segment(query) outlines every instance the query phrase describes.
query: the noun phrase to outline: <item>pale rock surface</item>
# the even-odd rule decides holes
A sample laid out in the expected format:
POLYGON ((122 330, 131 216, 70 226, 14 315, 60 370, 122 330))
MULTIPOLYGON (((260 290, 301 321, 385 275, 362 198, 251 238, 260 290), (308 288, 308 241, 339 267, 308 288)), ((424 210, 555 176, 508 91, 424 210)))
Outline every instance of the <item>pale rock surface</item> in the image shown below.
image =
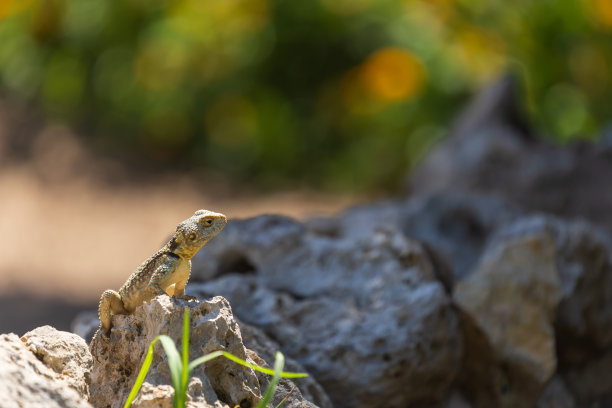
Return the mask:
MULTIPOLYGON (((126 399, 140 369, 150 343, 160 334, 169 335, 179 346, 182 335, 183 310, 187 307, 190 311, 190 360, 216 350, 224 350, 244 359, 248 357, 242 341, 239 328, 232 316, 230 307, 225 299, 218 297, 206 302, 174 301, 167 296, 160 296, 137 308, 133 315, 118 315, 113 317, 113 329, 107 342, 103 338, 91 344, 93 356, 96 360, 92 374, 91 401, 96 407, 121 407, 126 399)), ((260 396, 258 383, 253 371, 222 358, 218 358, 195 369, 189 384, 189 406, 254 406, 260 396)), ((152 364, 145 382, 149 384, 137 398, 133 407, 151 407, 171 405, 173 394, 171 377, 166 356, 161 345, 156 345, 152 364)))
POLYGON ((47 327, 29 333, 21 339, 14 334, 0 334, 0 404, 3 408, 32 407, 59 408, 89 408, 93 407, 83 398, 87 391, 85 370, 91 362, 91 356, 87 356, 87 348, 83 349, 84 341, 73 334, 59 331, 47 327), (77 367, 66 357, 74 355, 75 360, 83 363, 83 367, 77 367), (77 346, 74 352, 64 347, 68 345, 77 346), (50 350, 41 348, 42 343, 50 346, 50 350), (54 338, 46 337, 51 332, 54 338))
POLYGON ((32 353, 48 367, 55 371, 59 378, 63 380, 79 393, 83 399, 89 400, 89 390, 90 374, 93 364, 93 360, 86 343, 81 337, 75 334, 66 332, 59 331, 50 326, 41 326, 25 334, 21 339, 32 353))
POLYGON ((553 324, 557 307, 561 297, 561 288, 555 262, 556 250, 553 236, 541 235, 512 238, 498 242, 486 251, 474 273, 456 285, 454 294, 455 302, 465 315, 463 327, 466 332, 466 361, 462 375, 466 380, 465 385, 474 394, 479 405, 506 407, 532 406, 556 370, 557 365, 553 324))
MULTIPOLYGON (((91 346, 95 361, 92 373, 91 401, 95 407, 121 407, 126 399, 139 371, 149 346, 156 336, 162 334, 170 336, 180 348, 180 340, 182 336, 183 310, 188 307, 190 314, 190 359, 219 350, 224 350, 250 362, 255 362, 243 343, 240 329, 232 314, 229 304, 223 297, 216 297, 204 302, 175 300, 167 296, 160 296, 137 308, 133 315, 113 315, 113 328, 109 340, 96 340, 91 346)), ((219 357, 194 369, 188 387, 187 407, 255 407, 265 388, 253 370, 219 357)), ((171 377, 166 355, 160 345, 156 345, 152 365, 133 407, 171 407, 174 392, 171 386, 171 377)), ((299 391, 288 407, 315 407, 302 399, 299 391)))
POLYGON ((312 373, 338 407, 403 407, 416 402, 441 400, 455 377, 461 360, 462 348, 458 327, 458 319, 443 285, 437 278, 435 268, 429 255, 420 243, 407 239, 396 227, 381 228, 362 238, 337 236, 331 231, 321 231, 284 217, 263 216, 243 221, 231 221, 220 235, 201 250, 193 261, 192 281, 187 289, 189 293, 208 296, 218 294, 228 297, 239 318, 262 329, 265 333, 279 343, 285 354, 297 360, 312 373), (196 280, 210 280, 198 285, 196 280))

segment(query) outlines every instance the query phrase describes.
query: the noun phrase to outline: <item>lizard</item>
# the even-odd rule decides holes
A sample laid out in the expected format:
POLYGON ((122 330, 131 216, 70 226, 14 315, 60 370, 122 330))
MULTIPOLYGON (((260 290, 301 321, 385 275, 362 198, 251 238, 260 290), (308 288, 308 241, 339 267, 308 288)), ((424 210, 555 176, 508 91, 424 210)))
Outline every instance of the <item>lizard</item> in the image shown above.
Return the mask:
POLYGON ((100 326, 93 339, 97 339, 101 334, 108 339, 112 327, 111 314, 132 314, 138 306, 162 294, 190 300, 195 299, 184 294, 185 288, 191 272, 191 259, 201 247, 222 230, 227 222, 226 215, 206 210, 197 210, 193 216, 178 224, 175 232, 168 242, 159 250, 140 265, 128 278, 119 291, 109 290, 104 291, 100 298, 99 311, 100 326))

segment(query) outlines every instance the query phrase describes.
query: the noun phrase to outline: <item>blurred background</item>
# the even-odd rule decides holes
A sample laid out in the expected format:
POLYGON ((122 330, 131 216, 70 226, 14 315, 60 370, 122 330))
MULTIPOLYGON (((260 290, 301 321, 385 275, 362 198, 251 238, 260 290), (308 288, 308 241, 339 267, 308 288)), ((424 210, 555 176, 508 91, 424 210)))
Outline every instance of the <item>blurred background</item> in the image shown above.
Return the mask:
POLYGON ((96 304, 98 295, 107 287, 118 288, 135 267, 160 246, 178 223, 199 208, 208 208, 237 218, 269 211, 299 217, 337 212, 351 203, 396 194, 410 169, 452 130, 453 119, 476 92, 510 71, 524 89, 523 107, 536 131, 560 145, 577 139, 596 139, 612 115, 612 2, 605 0, 528 1, 440 0, 222 0, 110 1, 0 0, 0 309, 0 332, 50 323, 50 314, 96 304), (34 306, 22 319, 5 311, 17 302, 34 306))

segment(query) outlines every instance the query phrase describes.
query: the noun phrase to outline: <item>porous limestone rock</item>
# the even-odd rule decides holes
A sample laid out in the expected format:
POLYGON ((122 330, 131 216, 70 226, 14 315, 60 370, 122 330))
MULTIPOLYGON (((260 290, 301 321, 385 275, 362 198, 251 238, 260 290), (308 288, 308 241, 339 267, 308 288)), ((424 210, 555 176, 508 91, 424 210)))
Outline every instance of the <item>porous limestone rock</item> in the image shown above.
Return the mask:
POLYGON ((30 332, 28 337, 20 338, 14 334, 0 334, 0 405, 4 408, 33 407, 58 408, 93 408, 83 397, 87 391, 85 371, 92 358, 87 356, 87 348, 83 349, 84 341, 71 333, 56 331, 49 328, 43 328, 35 333, 30 332), (77 367, 73 363, 80 361, 84 364, 81 368, 77 367), (50 332, 55 338, 46 337, 50 332), (73 355, 75 362, 69 361, 73 355), (71 350, 65 347, 76 347, 71 350))
POLYGON ((338 407, 403 407, 415 402, 441 400, 456 375, 462 352, 457 316, 427 252, 420 243, 408 239, 396 228, 382 228, 360 239, 313 231, 297 221, 277 216, 262 216, 242 221, 230 221, 222 234, 204 248, 194 259, 192 280, 188 288, 188 293, 204 295, 220 294, 228 298, 239 318, 258 327, 280 344, 283 351, 303 364, 315 377, 338 407), (196 280, 210 280, 198 285, 196 280))
MULTIPOLYGON (((178 346, 182 337, 183 309, 190 308, 190 359, 219 350, 224 350, 246 360, 247 355, 238 326, 232 315, 230 306, 225 299, 218 297, 206 302, 196 302, 174 301, 167 296, 162 295, 136 309, 134 315, 120 315, 112 317, 114 327, 108 340, 102 338, 92 343, 92 353, 96 361, 92 372, 91 401, 96 407, 121 407, 125 401, 140 369, 150 343, 160 334, 169 335, 178 346)), ((260 397, 259 385, 253 371, 221 357, 195 369, 189 383, 189 406, 254 406, 260 397)), ((147 385, 134 403, 133 407, 150 407, 171 404, 173 394, 171 376, 166 356, 161 345, 157 345, 151 367, 145 381, 147 385)))
MULTIPOLYGON (((95 362, 92 372, 91 403, 97 407, 122 407, 140 369, 149 346, 156 336, 164 334, 174 339, 179 349, 183 323, 183 312, 186 307, 190 313, 190 359, 219 350, 224 350, 250 362, 255 363, 243 343, 240 329, 227 300, 219 296, 207 301, 190 301, 178 300, 162 295, 138 307, 133 315, 113 315, 113 329, 108 340, 101 338, 94 341, 91 346, 95 362)), ((188 385, 187 407, 254 407, 259 400, 265 388, 253 370, 220 357, 195 368, 188 385)), ((151 367, 141 390, 132 407, 171 407, 174 392, 171 386, 171 376, 166 356, 160 344, 155 349, 151 367)), ((301 398, 293 399, 289 407, 315 407, 301 398)), ((299 391, 296 396, 301 397, 299 391)))
POLYGON ((485 252, 475 272, 457 284, 454 294, 455 302, 465 315, 462 326, 465 330, 466 344, 465 364, 462 372, 463 384, 474 395, 479 406, 517 407, 533 405, 549 380, 554 375, 557 365, 553 324, 557 307, 561 297, 561 288, 555 262, 556 251, 554 239, 549 235, 539 235, 513 238, 498 242, 485 252))
POLYGON ((63 380, 79 393, 83 399, 89 400, 89 390, 90 374, 93 364, 93 360, 86 343, 81 337, 75 334, 56 330, 56 329, 50 326, 43 326, 26 333, 21 339, 32 353, 48 367, 55 371, 59 378, 63 380))

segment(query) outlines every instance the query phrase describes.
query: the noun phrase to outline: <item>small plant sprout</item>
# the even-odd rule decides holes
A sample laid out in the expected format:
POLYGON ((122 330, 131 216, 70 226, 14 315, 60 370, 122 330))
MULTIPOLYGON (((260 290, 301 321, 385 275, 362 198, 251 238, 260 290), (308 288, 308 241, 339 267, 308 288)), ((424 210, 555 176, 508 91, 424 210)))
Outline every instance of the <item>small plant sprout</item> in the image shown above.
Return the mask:
MULTIPOLYGON (((182 357, 179 353, 173 340, 166 335, 159 335, 152 341, 142 366, 135 382, 125 403, 124 408, 129 408, 136 397, 144 381, 152 362, 155 343, 160 341, 166 354, 171 374, 174 391, 173 408, 184 408, 186 404, 187 385, 193 369, 199 365, 218 357, 222 356, 232 361, 260 372, 273 376, 257 408, 266 408, 272 399, 281 377, 288 378, 300 378, 308 375, 304 373, 283 372, 284 362, 284 357, 281 352, 276 352, 273 370, 249 363, 225 351, 215 351, 189 362, 189 311, 185 308, 182 341, 182 357)), ((275 408, 279 408, 287 401, 286 397, 275 408)))

